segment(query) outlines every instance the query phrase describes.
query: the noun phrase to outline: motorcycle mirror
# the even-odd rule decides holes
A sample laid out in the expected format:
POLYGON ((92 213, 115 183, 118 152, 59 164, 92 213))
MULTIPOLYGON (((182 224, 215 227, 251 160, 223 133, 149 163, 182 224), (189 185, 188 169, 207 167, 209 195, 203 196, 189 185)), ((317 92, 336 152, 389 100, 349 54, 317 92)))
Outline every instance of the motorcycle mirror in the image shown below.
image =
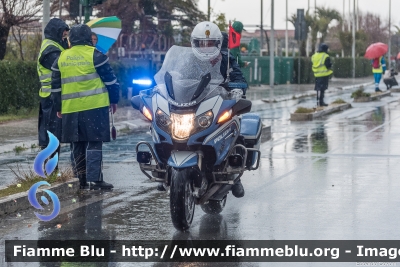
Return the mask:
POLYGON ((237 115, 238 115, 250 112, 251 110, 252 103, 250 100, 244 99, 239 99, 237 103, 233 106, 232 107, 232 114, 237 115))
POLYGON ((136 95, 138 96, 133 96, 131 99, 131 104, 134 109, 139 110, 140 110, 140 96, 136 95))

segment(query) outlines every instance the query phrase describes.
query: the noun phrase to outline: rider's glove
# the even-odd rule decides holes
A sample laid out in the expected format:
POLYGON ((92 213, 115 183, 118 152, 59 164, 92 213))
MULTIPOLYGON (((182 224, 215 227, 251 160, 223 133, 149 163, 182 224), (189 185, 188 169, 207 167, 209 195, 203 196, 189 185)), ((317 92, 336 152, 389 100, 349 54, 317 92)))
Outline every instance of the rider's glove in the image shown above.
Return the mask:
POLYGON ((233 89, 229 92, 232 94, 232 98, 241 98, 243 94, 243 90, 241 89, 233 89))

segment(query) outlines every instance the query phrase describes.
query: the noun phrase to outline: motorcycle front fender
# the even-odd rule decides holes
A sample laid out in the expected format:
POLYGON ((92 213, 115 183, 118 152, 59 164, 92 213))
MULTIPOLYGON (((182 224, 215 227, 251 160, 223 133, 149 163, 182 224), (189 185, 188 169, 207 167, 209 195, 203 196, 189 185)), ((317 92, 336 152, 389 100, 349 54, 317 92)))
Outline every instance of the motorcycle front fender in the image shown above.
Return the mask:
POLYGON ((198 157, 199 157, 197 153, 192 151, 172 151, 170 156, 168 160, 168 165, 172 167, 177 169, 181 169, 190 167, 198 165, 198 157))

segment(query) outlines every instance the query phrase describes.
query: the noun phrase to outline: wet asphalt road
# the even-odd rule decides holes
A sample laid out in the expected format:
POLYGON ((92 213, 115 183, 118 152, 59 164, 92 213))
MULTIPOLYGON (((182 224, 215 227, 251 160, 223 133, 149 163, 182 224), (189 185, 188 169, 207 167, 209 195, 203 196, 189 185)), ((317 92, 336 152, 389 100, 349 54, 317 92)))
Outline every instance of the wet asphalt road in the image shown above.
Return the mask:
MULTIPOLYGON (((169 213, 169 200, 166 193, 156 191, 156 184, 151 182, 141 173, 135 160, 134 148, 138 140, 151 140, 149 133, 142 133, 121 137, 117 141, 105 144, 104 163, 104 178, 115 185, 114 192, 92 192, 70 198, 62 202, 61 214, 51 222, 38 222, 32 210, 4 218, 0 222, 0 265, 7 266, 3 261, 4 240, 15 239, 58 239, 63 238, 137 240, 143 239, 166 240, 175 239, 238 240, 400 240, 400 234, 398 230, 400 195, 400 93, 376 102, 364 103, 353 103, 353 109, 331 115, 327 118, 310 122, 290 122, 289 118, 298 103, 311 107, 315 101, 311 98, 267 104, 261 112, 264 124, 272 125, 272 139, 262 144, 262 161, 259 170, 245 173, 242 180, 247 195, 241 199, 236 199, 230 194, 223 212, 216 216, 207 215, 197 206, 191 230, 185 233, 177 232, 172 225, 169 213)), ((239 266, 355 266, 355 263, 243 263, 239 266)), ((98 264, 95 266, 164 266, 160 264, 121 263, 117 264, 98 264)), ((37 153, 28 151, 17 158, 22 162, 33 160, 37 153)), ((340 97, 349 102, 350 92, 345 92, 340 97)), ((9 266, 40 266, 34 263, 21 264, 9 266)), ((338 97, 331 95, 325 99, 329 103, 338 97)), ((68 161, 67 153, 63 153, 60 161, 68 161)), ((192 264, 189 266, 202 266, 207 264, 192 264)), ((225 266, 218 263, 209 265, 225 266)))

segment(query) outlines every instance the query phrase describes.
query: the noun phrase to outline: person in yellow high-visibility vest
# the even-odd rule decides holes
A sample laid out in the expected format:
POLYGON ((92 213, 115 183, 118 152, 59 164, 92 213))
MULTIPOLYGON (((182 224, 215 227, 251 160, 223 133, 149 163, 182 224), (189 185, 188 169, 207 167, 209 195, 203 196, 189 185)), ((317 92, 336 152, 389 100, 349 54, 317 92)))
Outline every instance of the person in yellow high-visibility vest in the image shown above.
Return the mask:
POLYGON ((55 135, 59 140, 61 137, 61 119, 57 118, 55 110, 53 106, 53 102, 50 97, 51 91, 51 76, 52 72, 51 68, 53 64, 62 52, 69 47, 66 39, 69 29, 68 25, 63 21, 57 18, 52 18, 45 27, 44 32, 45 39, 42 42, 41 48, 38 56, 37 67, 38 75, 41 83, 41 87, 39 91, 40 100, 38 124, 38 136, 40 149, 43 149, 47 147, 49 140, 47 132, 48 131, 55 135))
POLYGON ((372 65, 372 71, 374 76, 375 84, 375 92, 382 92, 379 88, 379 84, 382 77, 382 74, 384 74, 386 70, 386 64, 385 60, 383 56, 381 56, 381 57, 373 59, 371 63, 372 65))
POLYGON ((53 73, 52 78, 52 94, 59 117, 62 117, 62 133, 61 142, 72 143, 72 152, 75 164, 74 168, 78 176, 82 189, 112 189, 113 185, 103 181, 102 166, 102 143, 110 141, 109 110, 115 114, 119 97, 119 85, 113 71, 108 62, 109 58, 93 47, 91 36, 91 29, 86 24, 79 24, 71 27, 69 39, 71 48, 62 52, 59 58, 52 66, 53 73))
POLYGON ((331 69, 332 65, 329 55, 327 53, 329 47, 325 43, 321 43, 318 51, 312 57, 312 69, 314 73, 315 79, 315 89, 313 89, 317 91, 317 103, 320 106, 329 106, 324 101, 324 93, 328 88, 329 76, 333 73, 331 69))

